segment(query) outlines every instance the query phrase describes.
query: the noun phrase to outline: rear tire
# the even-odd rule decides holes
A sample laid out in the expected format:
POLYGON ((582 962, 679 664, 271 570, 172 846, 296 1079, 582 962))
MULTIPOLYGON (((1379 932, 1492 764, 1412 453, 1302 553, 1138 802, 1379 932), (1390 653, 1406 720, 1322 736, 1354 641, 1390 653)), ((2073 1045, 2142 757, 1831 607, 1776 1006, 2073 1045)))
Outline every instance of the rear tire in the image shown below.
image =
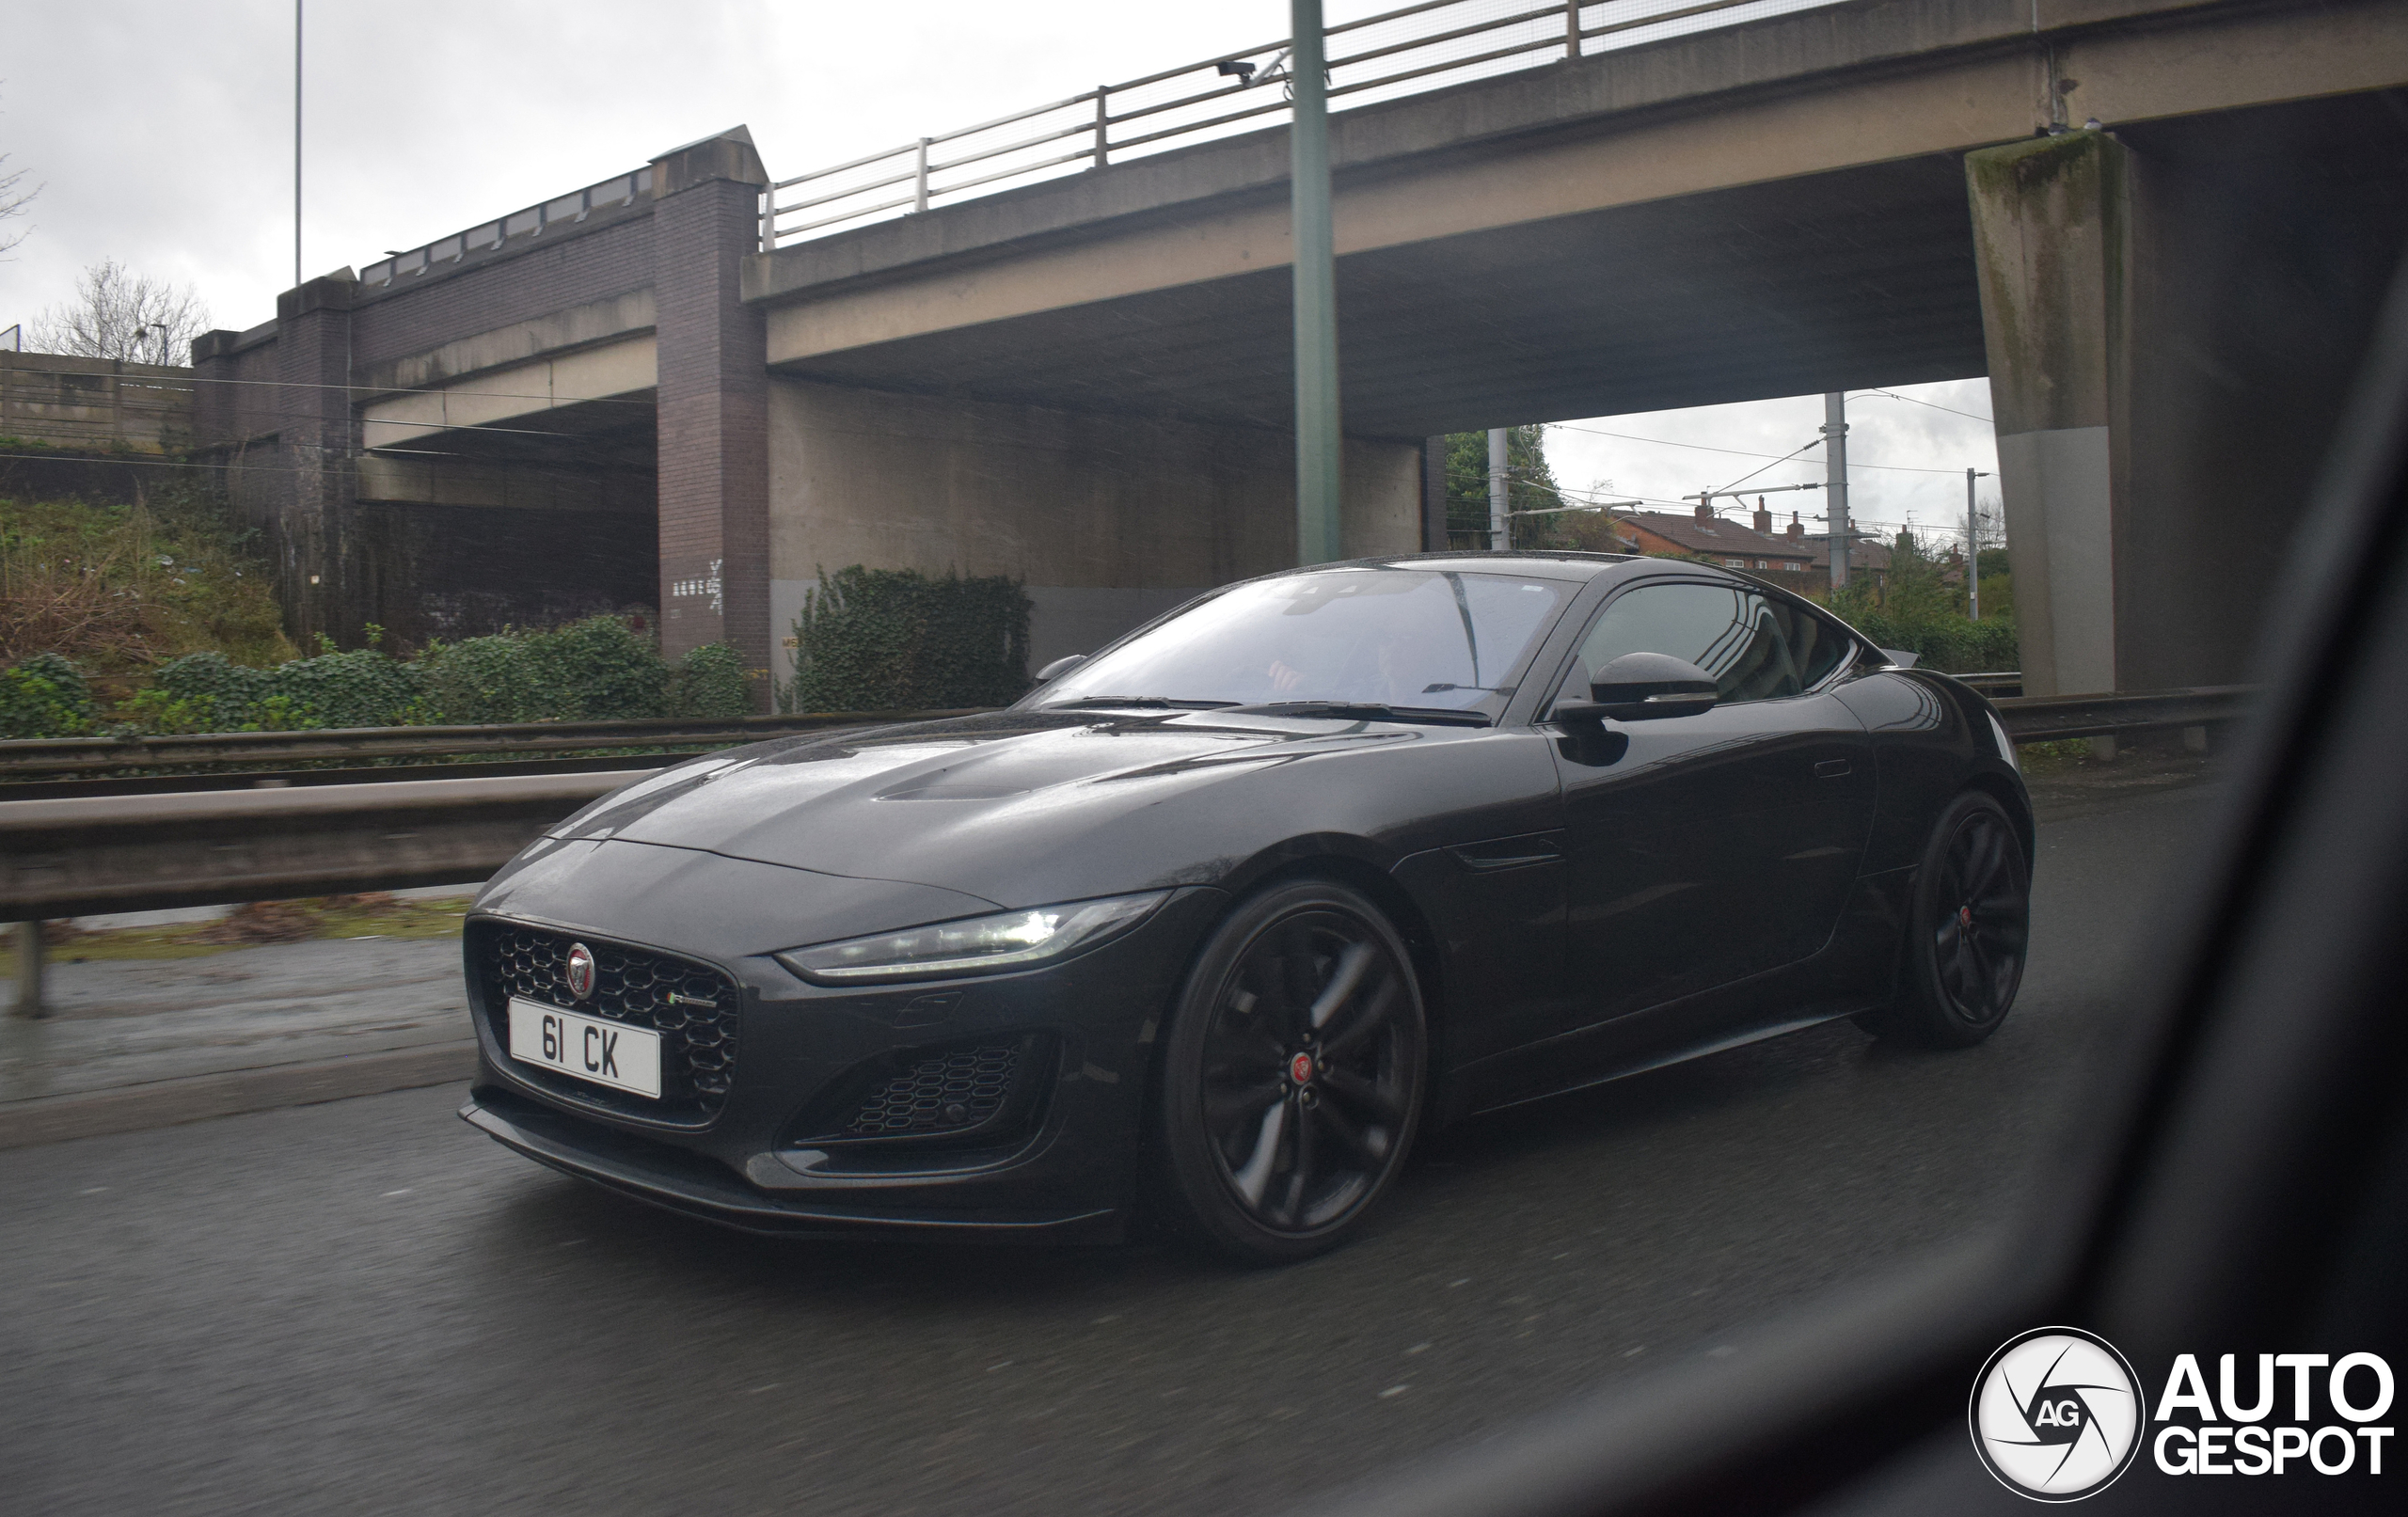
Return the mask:
POLYGON ((1918 869, 1908 913, 1897 995, 1892 1004, 1866 1019, 1877 1036, 1905 1045, 1935 1049, 1970 1047, 1990 1036, 2011 1009, 2022 973, 2029 935, 2029 877, 2021 843, 2004 809, 1989 795, 1970 791, 1956 798, 1935 823, 1918 869))
POLYGON ((1336 1247, 1354 1232, 1400 1171, 1416 1131, 1426 1077, 1427 1021, 1406 945, 1377 906, 1360 893, 1329 881, 1305 880, 1272 886, 1239 905, 1208 940, 1175 1007, 1165 1048, 1156 1121, 1158 1205, 1173 1229, 1224 1256, 1259 1266, 1296 1261, 1336 1247))

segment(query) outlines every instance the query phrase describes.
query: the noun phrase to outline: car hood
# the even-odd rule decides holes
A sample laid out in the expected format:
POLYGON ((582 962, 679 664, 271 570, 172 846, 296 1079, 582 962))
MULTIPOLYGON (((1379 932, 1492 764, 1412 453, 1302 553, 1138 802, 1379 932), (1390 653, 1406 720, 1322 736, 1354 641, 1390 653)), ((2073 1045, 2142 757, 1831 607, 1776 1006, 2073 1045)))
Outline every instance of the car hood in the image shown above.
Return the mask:
POLYGON ((552 838, 646 842, 846 877, 932 884, 1011 905, 1211 880, 1212 867, 1168 839, 1171 812, 1193 819, 1199 793, 1218 791, 1239 776, 1356 751, 1425 741, 1430 731, 1395 723, 1196 713, 1131 716, 1086 713, 1008 712, 754 745, 682 764, 606 797, 550 830, 552 838))

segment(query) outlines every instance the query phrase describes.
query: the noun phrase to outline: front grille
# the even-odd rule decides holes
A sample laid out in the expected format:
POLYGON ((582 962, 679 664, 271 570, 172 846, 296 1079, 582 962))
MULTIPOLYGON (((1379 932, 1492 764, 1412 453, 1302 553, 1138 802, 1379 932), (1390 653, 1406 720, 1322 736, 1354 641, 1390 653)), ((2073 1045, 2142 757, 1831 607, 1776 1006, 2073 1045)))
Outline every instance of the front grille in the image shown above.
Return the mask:
POLYGON ((695 1126, 717 1118, 730 1091, 737 1051, 740 989, 734 980, 717 969, 689 959, 544 929, 483 922, 473 928, 476 957, 485 979, 485 1014, 497 1044, 509 1047, 507 1002, 514 995, 661 1033, 662 1096, 657 1099, 580 1082, 514 1060, 515 1075, 558 1096, 613 1113, 695 1126), (570 946, 584 941, 595 957, 595 982, 592 994, 580 1002, 568 991, 566 965, 570 946))
POLYGON ((840 1134, 848 1138, 918 1136, 968 1129, 989 1121, 1002 1109, 1020 1066, 1021 1045, 1010 1043, 955 1050, 925 1056, 868 1093, 840 1134))

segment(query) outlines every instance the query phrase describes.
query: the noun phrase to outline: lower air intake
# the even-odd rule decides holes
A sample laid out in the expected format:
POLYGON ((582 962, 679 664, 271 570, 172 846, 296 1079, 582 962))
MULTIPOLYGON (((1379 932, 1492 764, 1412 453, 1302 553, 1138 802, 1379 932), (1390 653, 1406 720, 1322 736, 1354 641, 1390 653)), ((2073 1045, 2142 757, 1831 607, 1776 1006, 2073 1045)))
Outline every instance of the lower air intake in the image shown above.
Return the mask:
POLYGON ((1001 1043, 927 1054, 869 1092, 841 1131, 841 1136, 851 1139, 932 1135, 977 1127, 992 1119, 1003 1108, 1019 1071, 1022 1051, 1019 1043, 1001 1043))

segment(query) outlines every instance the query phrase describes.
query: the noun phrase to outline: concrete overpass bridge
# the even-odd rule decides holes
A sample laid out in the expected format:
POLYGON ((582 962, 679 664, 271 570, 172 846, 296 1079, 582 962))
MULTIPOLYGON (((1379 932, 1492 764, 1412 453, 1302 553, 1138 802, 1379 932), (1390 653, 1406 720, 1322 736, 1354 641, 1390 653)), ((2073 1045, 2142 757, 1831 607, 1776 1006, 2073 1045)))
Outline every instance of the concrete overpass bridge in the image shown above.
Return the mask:
MULTIPOLYGON (((2280 551, 2375 302, 2408 236, 2408 5, 2391 0, 1847 0, 1555 62, 1341 112, 1332 119, 1350 551, 1412 550, 1437 529, 1428 437, 1450 430, 1988 374, 1993 383, 2028 678, 2034 693, 2216 683, 2238 672, 2266 563, 2280 551)), ((276 464, 231 476, 280 535, 290 590, 329 631, 374 619, 403 630, 476 631, 475 620, 656 603, 672 650, 725 635, 766 668, 814 570, 855 563, 1022 576, 1037 607, 1036 656, 1082 648, 1192 591, 1291 561, 1286 130, 1275 127, 1094 166, 1006 191, 844 229, 797 233, 742 130, 667 153, 643 169, 282 298, 275 323, 198 345, 213 435, 276 464)), ((1603 31, 1607 6, 1569 8, 1603 31)))

